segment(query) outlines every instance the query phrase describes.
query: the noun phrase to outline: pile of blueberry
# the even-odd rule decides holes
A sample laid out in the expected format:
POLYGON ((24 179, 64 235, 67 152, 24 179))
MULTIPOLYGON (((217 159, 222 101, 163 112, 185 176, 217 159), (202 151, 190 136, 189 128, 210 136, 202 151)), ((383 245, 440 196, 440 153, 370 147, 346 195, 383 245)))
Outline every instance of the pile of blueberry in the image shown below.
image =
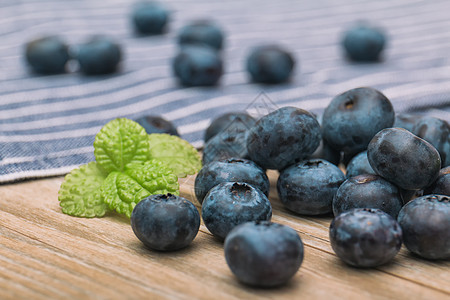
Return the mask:
MULTIPOLYGON (((240 202, 224 200, 234 193, 224 188, 223 181, 244 183, 265 191, 267 187, 256 180, 268 169, 279 170, 277 189, 280 200, 288 210, 300 215, 319 215, 334 214, 335 218, 330 227, 330 241, 335 252, 342 260, 351 265, 361 267, 375 267, 390 261, 398 252, 403 241, 410 251, 420 256, 431 259, 450 259, 450 235, 448 229, 450 222, 450 167, 447 158, 450 153, 450 126, 446 121, 430 117, 405 118, 402 114, 395 122, 396 116, 390 101, 380 91, 365 87, 353 89, 336 96, 325 110, 320 124, 312 113, 293 107, 282 107, 256 120, 243 122, 242 113, 229 113, 213 121, 207 131, 209 139, 205 145, 204 156, 210 157, 197 176, 195 183, 197 201, 204 204, 210 200, 204 197, 206 189, 215 202, 217 218, 221 219, 223 224, 234 224, 242 215, 222 215, 221 210, 233 211, 240 202), (216 136, 237 136, 236 127, 240 128, 240 139, 233 139, 233 147, 226 145, 208 132, 216 131, 216 136), (256 166, 251 174, 240 171, 242 164, 256 166), (347 167, 346 176, 340 169, 347 167), (242 148, 246 151, 234 151, 242 148)), ((254 209, 254 221, 258 220, 258 209, 254 209)), ((242 282, 252 282, 243 278, 235 272, 242 282)), ((207 227, 211 217, 203 221, 207 227)))
MULTIPOLYGON (((270 186, 265 170, 274 169, 279 171, 277 190, 280 201, 289 210, 298 215, 334 215, 329 232, 331 245, 338 257, 351 266, 362 267, 375 267, 391 261, 401 248, 402 242, 413 253, 427 259, 450 259, 450 167, 446 159, 450 154, 450 125, 445 121, 429 117, 406 118, 400 114, 397 120, 390 101, 380 92, 372 88, 355 88, 335 97, 326 109, 319 123, 314 115, 307 111, 294 107, 282 107, 256 120, 244 113, 227 113, 214 120, 206 130, 204 155, 209 157, 195 179, 195 195, 201 206, 201 216, 206 227, 219 240, 224 241, 225 258, 231 270, 241 282, 256 286, 278 286, 288 281, 298 271, 303 259, 303 243, 293 228, 271 222, 272 208, 268 197, 270 186), (226 146, 218 136, 238 137, 226 146), (338 154, 333 163, 327 160, 333 152, 338 154), (347 166, 346 174, 341 170, 347 166), (322 151, 317 151, 321 143, 322 151)), ((168 225, 167 232, 174 230, 176 226, 168 224, 179 217, 164 215, 163 227, 168 225)), ((181 238, 174 233, 172 243, 181 238)), ((147 232, 153 234, 153 227, 148 225, 147 232)), ((198 229, 197 223, 191 222, 193 230, 198 229)), ((147 215, 145 223, 154 217, 147 215)), ((165 239, 155 238, 159 243, 165 239)), ((173 224, 186 224, 180 221, 173 224)), ((141 240, 146 241, 136 233, 141 240)))

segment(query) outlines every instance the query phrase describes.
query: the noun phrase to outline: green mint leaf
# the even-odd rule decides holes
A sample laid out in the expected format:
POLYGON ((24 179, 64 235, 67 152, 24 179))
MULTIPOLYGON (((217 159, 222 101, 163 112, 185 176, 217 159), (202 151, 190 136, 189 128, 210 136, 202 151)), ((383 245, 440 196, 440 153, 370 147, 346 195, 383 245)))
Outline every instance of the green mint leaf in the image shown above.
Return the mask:
POLYGON ((83 165, 78 168, 71 171, 65 178, 59 190, 58 197, 63 213, 74 216, 91 218, 104 216, 108 210, 108 206, 104 203, 100 193, 100 189, 106 177, 102 171, 99 168, 96 162, 90 162, 90 163, 83 165))
POLYGON ((165 194, 170 193, 178 195, 179 189, 178 178, 172 171, 161 162, 152 160, 140 165, 129 165, 129 168, 123 172, 114 172, 110 173, 102 185, 101 192, 104 202, 108 204, 111 209, 115 209, 119 213, 131 218, 131 214, 136 204, 149 195, 158 194, 165 194))
POLYGON ((115 171, 123 172, 129 164, 142 163, 150 159, 148 136, 144 128, 140 126, 137 122, 124 118, 120 118, 111 121, 106 124, 95 137, 94 146, 94 153, 97 163, 108 173, 115 171))
POLYGON ((148 136, 151 158, 159 160, 172 169, 173 172, 180 178, 195 174, 201 169, 202 165, 200 156, 196 149, 188 142, 176 136, 167 134, 149 134, 148 136))

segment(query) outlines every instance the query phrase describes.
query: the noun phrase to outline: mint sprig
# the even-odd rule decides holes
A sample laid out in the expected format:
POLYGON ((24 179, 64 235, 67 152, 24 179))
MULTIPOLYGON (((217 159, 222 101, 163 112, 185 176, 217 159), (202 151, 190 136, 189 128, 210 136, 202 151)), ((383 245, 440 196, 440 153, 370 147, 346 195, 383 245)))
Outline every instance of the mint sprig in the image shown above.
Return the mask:
POLYGON ((149 195, 170 193, 179 194, 178 177, 184 177, 190 174, 195 174, 201 167, 201 161, 197 150, 186 141, 178 137, 165 134, 147 134, 144 128, 132 120, 122 118, 111 121, 104 126, 97 135, 94 142, 94 153, 97 161, 79 167, 66 176, 60 188, 58 198, 63 212, 72 216, 85 217, 101 217, 111 209, 130 217, 133 209, 138 202, 149 195))

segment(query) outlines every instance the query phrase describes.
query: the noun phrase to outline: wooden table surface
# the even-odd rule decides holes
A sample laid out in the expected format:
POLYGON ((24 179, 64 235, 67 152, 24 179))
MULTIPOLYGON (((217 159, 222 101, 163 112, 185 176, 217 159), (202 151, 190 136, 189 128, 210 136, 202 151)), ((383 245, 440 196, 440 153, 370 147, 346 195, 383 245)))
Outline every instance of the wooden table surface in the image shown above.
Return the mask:
MULTIPOLYGON (((330 217, 303 217, 292 214, 282 207, 276 196, 276 172, 269 172, 272 188, 270 197, 273 207, 273 221, 288 225, 296 229, 305 244, 305 256, 302 266, 293 279, 284 287, 273 289, 258 289, 245 286, 238 282, 228 268, 224 259, 222 243, 214 239, 202 223, 198 236, 188 248, 176 252, 164 253, 147 250, 133 233, 128 219, 112 214, 102 218, 87 219, 68 216, 61 212, 56 194, 64 177, 59 177, 0 186, 0 299, 200 299, 450 299, 450 261, 433 262, 414 257, 403 247, 392 263, 373 269, 358 269, 346 266, 333 253, 328 236, 330 217)), ((200 207, 193 197, 193 176, 181 180, 181 194, 200 207)))

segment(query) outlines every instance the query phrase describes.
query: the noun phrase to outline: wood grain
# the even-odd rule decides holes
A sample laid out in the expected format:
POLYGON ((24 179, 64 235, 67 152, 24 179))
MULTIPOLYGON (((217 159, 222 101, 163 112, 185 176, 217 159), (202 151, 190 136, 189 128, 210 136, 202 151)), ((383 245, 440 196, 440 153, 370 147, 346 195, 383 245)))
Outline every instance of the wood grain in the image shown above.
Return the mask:
MULTIPOLYGON (((404 247, 392 263, 375 269, 358 269, 346 266, 333 254, 328 237, 328 227, 332 217, 304 217, 293 214, 284 209, 277 198, 275 189, 277 173, 270 171, 271 187, 270 197, 274 212, 273 221, 291 226, 300 234, 305 246, 305 258, 299 271, 287 285, 274 289, 258 289, 245 286, 238 282, 228 268, 224 259, 222 243, 215 239, 202 223, 199 233, 191 246, 183 250, 169 253, 156 252, 146 249, 133 234, 128 219, 113 213, 102 218, 86 219, 67 216, 61 212, 57 198, 57 193, 63 178, 59 177, 0 186, 0 299, 300 299, 450 299, 450 261, 432 262, 412 256, 404 247)), ((181 194, 200 208, 193 195, 194 176, 181 180, 181 194)))

